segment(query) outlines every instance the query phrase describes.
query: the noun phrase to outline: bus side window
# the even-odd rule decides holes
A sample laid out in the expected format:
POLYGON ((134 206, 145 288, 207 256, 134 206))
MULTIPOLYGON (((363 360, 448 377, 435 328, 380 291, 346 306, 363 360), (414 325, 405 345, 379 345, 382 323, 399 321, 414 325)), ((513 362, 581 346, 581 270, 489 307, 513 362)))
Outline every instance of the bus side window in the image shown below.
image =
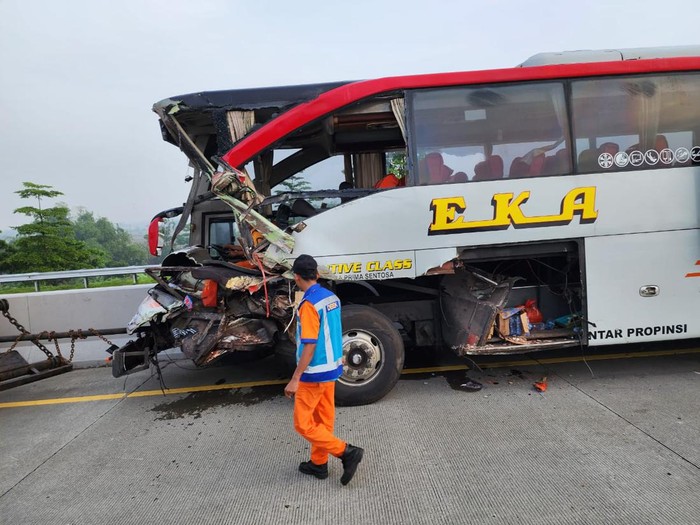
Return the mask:
MULTIPOLYGON (((450 177, 442 171, 442 164, 447 163, 454 171, 464 173, 472 181, 502 180, 506 174, 510 177, 532 177, 550 174, 563 174, 559 162, 554 158, 558 149, 569 148, 569 128, 564 87, 561 82, 516 84, 514 85, 474 86, 408 91, 406 95, 410 144, 409 149, 413 156, 411 166, 418 169, 417 184, 437 184, 464 180, 464 175, 450 177), (427 166, 433 156, 439 168, 427 166), (553 156, 552 160, 546 162, 546 156, 553 156), (439 151, 441 155, 432 155, 439 151)), ((567 167, 571 161, 565 161, 562 166, 567 167)))
POLYGON ((698 146, 696 138, 700 113, 700 77, 697 73, 669 73, 655 75, 573 80, 571 86, 572 115, 576 138, 578 161, 578 173, 617 171, 658 170, 691 165, 693 148, 698 146), (594 152, 590 151, 594 137, 598 146, 594 152))

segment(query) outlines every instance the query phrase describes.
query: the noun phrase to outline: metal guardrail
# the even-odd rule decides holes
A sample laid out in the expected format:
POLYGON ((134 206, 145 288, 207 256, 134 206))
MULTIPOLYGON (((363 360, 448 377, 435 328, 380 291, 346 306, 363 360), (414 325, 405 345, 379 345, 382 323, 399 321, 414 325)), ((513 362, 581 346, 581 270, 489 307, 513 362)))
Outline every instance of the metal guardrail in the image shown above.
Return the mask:
POLYGON ((35 291, 40 291, 40 282, 50 280, 73 279, 83 278, 83 282, 84 288, 88 288, 89 278, 121 275, 132 275, 134 284, 137 284, 137 275, 144 273, 145 269, 153 266, 133 266, 114 268, 105 268, 49 272, 34 272, 22 274, 8 274, 0 275, 0 284, 5 283, 17 283, 30 282, 34 283, 35 291))

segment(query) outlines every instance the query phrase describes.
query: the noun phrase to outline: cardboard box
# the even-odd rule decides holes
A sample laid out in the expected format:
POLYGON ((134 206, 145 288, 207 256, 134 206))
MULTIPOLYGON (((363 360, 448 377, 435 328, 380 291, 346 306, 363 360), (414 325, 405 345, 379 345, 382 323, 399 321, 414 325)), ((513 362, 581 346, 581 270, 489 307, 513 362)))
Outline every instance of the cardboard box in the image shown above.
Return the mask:
POLYGON ((529 335, 529 323, 527 315, 525 311, 517 308, 506 308, 498 312, 497 321, 497 327, 499 334, 503 337, 513 337, 529 335))

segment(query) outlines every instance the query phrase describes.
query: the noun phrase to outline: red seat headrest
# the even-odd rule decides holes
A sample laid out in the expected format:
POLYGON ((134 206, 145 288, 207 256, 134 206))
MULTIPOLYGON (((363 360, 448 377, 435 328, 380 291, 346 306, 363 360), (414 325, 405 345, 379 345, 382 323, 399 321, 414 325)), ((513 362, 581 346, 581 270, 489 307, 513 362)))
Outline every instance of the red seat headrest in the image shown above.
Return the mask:
POLYGON ((482 180, 493 180, 503 178, 504 166, 503 159, 498 155, 492 155, 475 166, 474 171, 475 175, 473 180, 477 181, 482 180))
POLYGON ((433 152, 425 155, 425 160, 428 174, 429 182, 434 183, 439 183, 446 182, 454 171, 444 164, 442 155, 438 152, 433 152))

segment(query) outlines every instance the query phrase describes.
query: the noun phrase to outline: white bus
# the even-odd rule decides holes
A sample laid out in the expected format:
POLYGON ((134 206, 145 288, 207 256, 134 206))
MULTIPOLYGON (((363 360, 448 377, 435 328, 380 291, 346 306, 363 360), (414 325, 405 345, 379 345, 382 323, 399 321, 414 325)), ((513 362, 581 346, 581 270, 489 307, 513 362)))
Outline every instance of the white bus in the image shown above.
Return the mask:
POLYGON ((294 303, 288 271, 296 255, 310 253, 322 264, 322 274, 343 302, 345 369, 338 388, 338 401, 347 404, 369 403, 383 397, 398 380, 405 352, 416 346, 448 346, 461 355, 529 352, 540 349, 697 338, 700 334, 700 47, 542 54, 511 69, 409 76, 330 84, 213 92, 173 97, 155 104, 165 139, 180 146, 195 169, 188 202, 180 209, 157 215, 152 232, 161 218, 182 212, 181 225, 189 219, 193 249, 166 257, 154 295, 180 290, 144 323, 143 315, 131 327, 140 338, 115 353, 115 375, 124 374, 168 346, 179 345, 199 365, 228 353, 286 346, 294 303), (237 254, 220 247, 232 244, 241 247, 237 254))

